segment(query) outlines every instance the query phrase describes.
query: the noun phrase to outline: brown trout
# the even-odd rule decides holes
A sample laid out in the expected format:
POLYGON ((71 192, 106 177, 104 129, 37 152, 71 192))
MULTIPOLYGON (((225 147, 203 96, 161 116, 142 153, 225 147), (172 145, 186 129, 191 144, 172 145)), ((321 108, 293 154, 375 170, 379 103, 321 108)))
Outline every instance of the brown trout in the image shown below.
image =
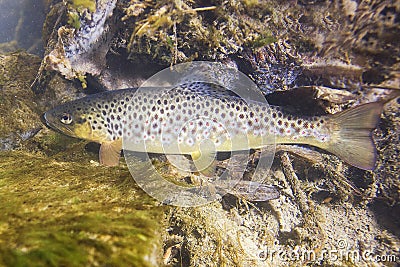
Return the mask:
POLYGON ((376 149, 371 136, 380 116, 383 106, 382 102, 364 104, 332 115, 305 117, 285 113, 279 107, 269 106, 259 101, 246 101, 222 87, 207 83, 195 82, 180 85, 173 88, 151 88, 147 90, 127 89, 104 92, 82 98, 59 106, 45 113, 44 118, 47 125, 67 135, 100 143, 100 164, 113 166, 118 164, 124 136, 124 146, 129 143, 129 150, 156 153, 191 155, 193 159, 199 158, 199 154, 206 155, 221 151, 236 151, 262 148, 274 142, 278 144, 306 144, 323 149, 336 155, 349 164, 365 170, 374 170, 376 158, 376 149), (212 142, 213 149, 201 148, 205 139, 212 142))

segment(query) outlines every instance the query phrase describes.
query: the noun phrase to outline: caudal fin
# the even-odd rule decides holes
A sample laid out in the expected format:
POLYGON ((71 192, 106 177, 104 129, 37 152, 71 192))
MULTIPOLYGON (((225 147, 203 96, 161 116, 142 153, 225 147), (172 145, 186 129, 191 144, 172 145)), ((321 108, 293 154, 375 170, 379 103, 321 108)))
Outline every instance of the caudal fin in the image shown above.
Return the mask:
POLYGON ((377 153, 372 138, 372 131, 376 126, 379 120, 384 104, 383 102, 375 102, 358 106, 333 115, 331 119, 333 126, 332 140, 326 149, 338 156, 349 164, 365 170, 373 170, 375 167, 377 153))

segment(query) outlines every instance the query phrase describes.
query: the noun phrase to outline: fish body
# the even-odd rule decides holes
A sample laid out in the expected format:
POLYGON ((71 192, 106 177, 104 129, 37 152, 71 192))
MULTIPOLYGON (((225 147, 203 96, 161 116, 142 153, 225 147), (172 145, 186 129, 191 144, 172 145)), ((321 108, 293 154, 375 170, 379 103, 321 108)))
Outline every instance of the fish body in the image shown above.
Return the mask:
POLYGON ((376 150, 371 137, 371 132, 375 127, 379 119, 383 104, 379 102, 362 105, 333 115, 304 117, 286 113, 278 107, 270 106, 264 102, 251 100, 246 101, 230 91, 217 85, 199 82, 178 85, 172 88, 125 89, 105 92, 85 97, 59 106, 45 113, 44 118, 47 125, 67 135, 100 143, 100 162, 106 165, 117 165, 123 143, 126 150, 171 154, 187 154, 194 158, 222 151, 235 151, 261 148, 273 144, 305 144, 318 147, 335 154, 350 164, 363 169, 373 169, 375 165, 376 150))

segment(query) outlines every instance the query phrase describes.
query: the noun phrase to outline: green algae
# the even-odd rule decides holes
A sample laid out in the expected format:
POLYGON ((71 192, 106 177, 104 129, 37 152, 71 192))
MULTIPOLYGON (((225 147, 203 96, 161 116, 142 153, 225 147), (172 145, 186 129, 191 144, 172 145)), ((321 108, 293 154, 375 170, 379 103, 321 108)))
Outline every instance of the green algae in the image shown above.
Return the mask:
POLYGON ((74 11, 69 11, 68 14, 68 24, 72 26, 73 28, 78 29, 80 28, 80 18, 78 13, 74 11))
POLYGON ((89 10, 90 12, 94 12, 96 9, 96 1, 92 0, 72 0, 72 6, 78 10, 85 8, 89 10))
POLYGON ((233 2, 209 1, 202 3, 191 1, 164 1, 148 2, 132 1, 124 7, 123 12, 125 16, 121 19, 125 25, 134 25, 125 32, 131 36, 123 36, 127 41, 127 47, 129 54, 129 58, 133 60, 139 55, 147 54, 152 58, 163 63, 174 63, 192 60, 200 57, 215 59, 218 53, 226 54, 238 52, 243 47, 256 47, 264 43, 272 42, 274 39, 269 27, 268 16, 272 11, 271 5, 260 1, 239 1, 233 2))
POLYGON ((0 101, 0 126, 0 147, 7 147, 7 144, 1 144, 1 140, 24 140, 26 135, 29 136, 34 129, 40 126, 40 122, 38 114, 40 110, 34 100, 34 93, 28 89, 40 64, 40 58, 24 52, 14 52, 9 54, 0 55, 0 86, 1 90, 0 101))
MULTIPOLYGON (((0 153, 0 221, 0 263, 9 266, 25 266, 27 262, 33 266, 61 266, 104 265, 157 266, 157 262, 162 254, 162 234, 164 209, 132 183, 121 185, 123 180, 131 177, 125 168, 110 169, 77 162, 63 162, 59 160, 60 156, 55 155, 56 160, 37 154, 19 151, 0 153)), ((78 157, 86 157, 78 153, 78 157)))

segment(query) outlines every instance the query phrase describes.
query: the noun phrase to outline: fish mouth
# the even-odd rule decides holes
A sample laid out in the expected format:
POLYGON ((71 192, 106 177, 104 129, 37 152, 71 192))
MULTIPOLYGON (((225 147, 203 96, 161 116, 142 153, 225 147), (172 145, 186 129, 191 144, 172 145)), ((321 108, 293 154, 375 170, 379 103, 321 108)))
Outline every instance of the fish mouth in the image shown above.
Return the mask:
POLYGON ((43 113, 40 117, 41 122, 46 126, 46 127, 51 128, 49 124, 48 123, 47 119, 46 118, 46 113, 43 113))

